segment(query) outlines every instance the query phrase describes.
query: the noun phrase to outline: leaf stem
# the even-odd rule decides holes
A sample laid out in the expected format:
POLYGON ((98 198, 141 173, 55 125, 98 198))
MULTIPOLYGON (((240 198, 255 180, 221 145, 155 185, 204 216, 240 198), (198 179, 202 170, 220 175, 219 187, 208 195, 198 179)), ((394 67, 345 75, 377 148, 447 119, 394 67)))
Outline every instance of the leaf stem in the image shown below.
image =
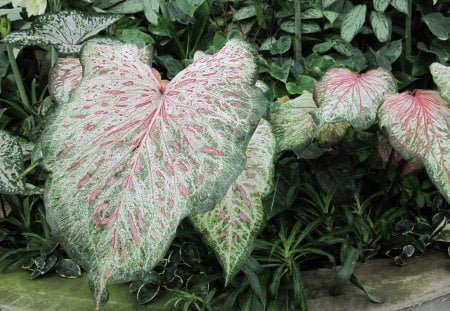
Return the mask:
POLYGON ((412 0, 407 0, 408 4, 408 13, 406 17, 405 30, 405 53, 407 58, 411 57, 412 43, 412 0))
POLYGON ((15 58, 14 55, 12 47, 8 44, 6 44, 8 57, 14 76, 15 80, 19 93, 22 103, 25 109, 32 113, 34 111, 33 110, 30 105, 25 89, 19 69, 15 58))
POLYGON ((301 0, 295 0, 294 4, 295 16, 295 29, 294 46, 295 58, 296 62, 300 63, 302 59, 302 42, 301 44, 302 37, 301 30, 302 26, 301 19, 301 0))

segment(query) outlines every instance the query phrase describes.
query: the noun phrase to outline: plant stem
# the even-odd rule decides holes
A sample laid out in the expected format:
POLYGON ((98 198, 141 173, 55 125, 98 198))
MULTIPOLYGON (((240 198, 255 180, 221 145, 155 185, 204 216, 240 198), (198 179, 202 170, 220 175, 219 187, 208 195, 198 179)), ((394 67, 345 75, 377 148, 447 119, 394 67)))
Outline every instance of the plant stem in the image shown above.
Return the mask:
POLYGON ((294 41, 295 61, 299 63, 300 63, 302 59, 302 53, 301 32, 301 27, 302 29, 301 20, 301 0, 295 0, 294 4, 295 16, 295 34, 294 41))
POLYGON ((12 47, 8 44, 6 44, 8 57, 15 79, 15 80, 19 93, 22 103, 25 109, 32 113, 33 111, 29 103, 29 102, 25 89, 19 69, 15 58, 14 55, 12 47))
POLYGON ((412 0, 408 0, 408 14, 406 18, 405 29, 405 53, 407 58, 411 57, 412 43, 412 0))

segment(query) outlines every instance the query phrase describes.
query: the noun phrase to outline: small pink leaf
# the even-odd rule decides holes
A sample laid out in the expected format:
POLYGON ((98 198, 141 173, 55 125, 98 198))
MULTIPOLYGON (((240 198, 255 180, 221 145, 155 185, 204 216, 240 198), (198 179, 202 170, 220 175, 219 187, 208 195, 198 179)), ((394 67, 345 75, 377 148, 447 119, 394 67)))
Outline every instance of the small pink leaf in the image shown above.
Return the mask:
POLYGON ((241 41, 232 40, 217 54, 197 61, 181 72, 168 84, 161 81, 158 73, 139 61, 137 48, 130 45, 114 45, 92 41, 87 42, 80 54, 83 67, 83 77, 79 87, 72 91, 69 102, 59 106, 42 138, 45 166, 51 173, 45 196, 48 219, 53 231, 72 258, 86 269, 93 284, 97 306, 103 299, 107 280, 117 282, 135 279, 152 269, 165 253, 181 220, 186 216, 210 209, 221 199, 231 184, 241 172, 245 161, 245 152, 249 139, 266 107, 265 97, 255 85, 256 66, 250 46, 241 41))
POLYGON ((380 125, 387 133, 391 144, 406 160, 415 157, 422 161, 430 178, 446 199, 450 202, 450 131, 449 126, 450 114, 450 110, 447 103, 442 99, 436 91, 420 90, 416 90, 413 96, 408 92, 386 95, 386 99, 379 112, 380 125))
POLYGON ((319 124, 327 123, 348 122, 357 130, 363 130, 368 128, 375 123, 378 108, 384 100, 385 93, 392 93, 396 91, 396 84, 394 79, 390 73, 383 68, 379 68, 360 75, 347 69, 335 69, 328 70, 321 81, 316 84, 314 90, 314 95, 319 108, 313 115, 319 124))
POLYGON ((253 249, 253 242, 257 235, 264 226, 265 222, 265 211, 262 200, 271 190, 273 177, 275 146, 275 140, 269 123, 262 119, 247 148, 247 161, 243 171, 232 185, 222 200, 210 211, 190 217, 191 221, 196 229, 202 234, 208 244, 212 247, 223 267, 225 275, 226 283, 232 279, 253 249))

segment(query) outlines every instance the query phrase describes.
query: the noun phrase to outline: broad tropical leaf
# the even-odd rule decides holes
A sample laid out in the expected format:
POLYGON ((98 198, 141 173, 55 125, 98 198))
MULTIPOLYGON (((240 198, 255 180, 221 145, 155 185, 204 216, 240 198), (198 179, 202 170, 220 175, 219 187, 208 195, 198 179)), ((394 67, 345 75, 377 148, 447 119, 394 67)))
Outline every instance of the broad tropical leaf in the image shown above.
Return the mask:
POLYGON ((450 67, 445 66, 439 63, 435 63, 431 64, 430 69, 434 81, 437 86, 441 96, 450 103, 450 67))
POLYGON ((150 270, 163 256, 173 237, 179 223, 184 217, 210 209, 220 200, 243 169, 247 144, 267 105, 264 95, 255 85, 256 66, 250 46, 241 41, 231 40, 218 54, 196 61, 167 84, 162 81, 156 71, 139 61, 137 48, 131 45, 112 45, 89 41, 82 50, 83 78, 79 87, 72 92, 69 102, 59 106, 43 135, 44 165, 52 173, 47 184, 45 198, 48 221, 54 233, 72 258, 87 270, 97 305, 107 300, 106 281, 117 282, 137 279, 150 270))
POLYGON ((315 123, 310 113, 318 109, 314 101, 311 93, 304 91, 302 95, 294 99, 281 103, 273 103, 271 107, 271 116, 270 120, 276 140, 278 154, 288 150, 301 150, 308 146, 313 138, 315 133, 315 123))
POLYGON ((70 94, 74 89, 78 87, 81 81, 82 73, 82 67, 80 62, 78 58, 58 58, 53 68, 51 69, 48 86, 50 95, 56 102, 61 103, 65 103, 69 101, 70 94))
POLYGON ((313 115, 318 124, 342 122, 349 122, 356 130, 362 130, 366 129, 375 123, 378 108, 384 100, 385 93, 392 93, 396 91, 396 84, 394 79, 390 73, 383 68, 379 68, 360 75, 347 69, 332 69, 327 72, 319 83, 315 85, 314 95, 319 108, 313 115))
POLYGON ((386 15, 382 13, 376 11, 372 11, 370 15, 370 20, 372 28, 377 38, 380 42, 386 42, 390 40, 392 29, 392 22, 389 16, 386 15))
POLYGON ((232 185, 223 199, 210 211, 190 217, 190 219, 194 226, 202 235, 215 252, 224 269, 226 283, 232 279, 253 249, 253 243, 256 236, 264 226, 266 218, 262 199, 270 192, 273 181, 274 158, 275 152, 275 139, 271 131, 270 123, 262 119, 247 148, 247 161, 243 171, 232 185))
POLYGON ((436 91, 420 90, 416 90, 413 96, 408 92, 386 95, 386 99, 384 103, 380 108, 379 116, 380 120, 380 127, 384 129, 388 135, 391 144, 405 159, 409 159, 413 157, 419 158, 424 164, 427 172, 434 185, 438 188, 445 198, 450 202, 450 131, 449 126, 450 114, 450 110, 447 103, 442 99, 436 91))
POLYGON ((25 191, 25 185, 22 178, 20 176, 24 169, 22 151, 20 144, 16 137, 4 130, 0 130, 0 193, 5 194, 17 194, 25 191))
POLYGON ((7 43, 20 47, 33 45, 37 45, 45 48, 52 44, 60 53, 77 53, 80 51, 82 42, 88 39, 115 22, 122 16, 115 14, 94 15, 72 10, 68 11, 63 11, 42 15, 36 18, 32 24, 30 29, 11 33, 2 40, 7 43))
POLYGON ((345 17, 344 21, 342 23, 340 31, 342 39, 350 43, 362 27, 364 23, 366 18, 367 7, 364 3, 363 5, 357 5, 350 10, 345 17))

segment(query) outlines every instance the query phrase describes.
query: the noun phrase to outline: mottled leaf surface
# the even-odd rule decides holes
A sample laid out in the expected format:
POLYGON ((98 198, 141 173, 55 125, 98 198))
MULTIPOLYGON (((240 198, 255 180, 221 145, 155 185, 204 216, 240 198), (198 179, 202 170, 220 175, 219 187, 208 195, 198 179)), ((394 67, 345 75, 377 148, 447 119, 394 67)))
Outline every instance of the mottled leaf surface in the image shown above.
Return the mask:
POLYGON ((45 197, 48 221, 54 233, 72 258, 88 271, 97 305, 107 297, 105 289, 107 281, 118 282, 136 279, 152 269, 164 254, 174 235, 179 222, 186 216, 210 209, 221 199, 243 168, 247 144, 267 105, 263 93, 255 85, 256 66, 249 44, 233 39, 217 54, 197 61, 181 72, 167 85, 162 81, 156 71, 139 61, 137 48, 131 45, 111 45, 88 41, 81 52, 83 78, 79 87, 73 91, 69 102, 59 106, 42 137, 45 167, 52 173, 47 183, 45 197))
POLYGON ((281 103, 273 103, 271 107, 271 115, 270 120, 276 140, 278 154, 284 151, 291 150, 302 149, 309 145, 314 136, 315 123, 310 113, 318 109, 314 101, 311 93, 304 91, 302 95, 294 99, 281 103))
POLYGON ((431 64, 430 69, 434 81, 437 86, 441 96, 450 103, 450 67, 442 65, 443 64, 438 63, 435 63, 431 64))
POLYGON ((370 15, 370 20, 372 28, 377 38, 380 42, 386 42, 390 40, 392 29, 392 22, 389 16, 386 15, 380 12, 374 11, 372 11, 370 15))
POLYGON ((77 53, 80 51, 82 42, 95 35, 119 19, 122 15, 114 14, 110 14, 94 15, 87 13, 71 10, 42 15, 36 18, 33 22, 30 29, 21 31, 13 32, 4 38, 4 42, 20 47, 33 45, 37 45, 45 48, 52 44, 60 53, 77 53))
POLYGON ((342 23, 340 31, 342 37, 346 42, 351 42, 356 35, 361 29, 364 23, 366 18, 367 6, 364 4, 360 5, 357 5, 350 10, 345 17, 344 21, 342 23))
POLYGON ((4 130, 0 130, 0 193, 5 194, 16 194, 25 191, 25 185, 22 178, 20 176, 24 169, 22 151, 20 144, 16 137, 4 130))
POLYGON ((434 184, 440 191, 446 199, 450 202, 450 131, 449 126, 450 114, 450 110, 447 103, 442 99, 436 91, 420 90, 416 90, 414 96, 408 92, 397 94, 392 94, 386 95, 386 99, 379 111, 380 125, 387 133, 391 144, 406 160, 414 157, 419 159, 424 163, 427 173, 434 184))
POLYGON ((54 66, 51 70, 49 78, 49 92, 52 98, 59 103, 65 103, 69 101, 70 94, 74 89, 78 87, 81 81, 82 73, 82 67, 80 62, 78 58, 58 58, 54 66))
POLYGON ((379 12, 384 12, 389 5, 391 1, 389 0, 373 0, 373 5, 376 11, 377 10, 379 12))
POLYGON ((226 282, 230 281, 239 270, 240 266, 247 258, 253 249, 253 242, 257 235, 264 226, 266 218, 262 199, 270 192, 273 181, 273 177, 275 146, 275 139, 271 131, 270 123, 262 119, 251 140, 246 151, 247 161, 243 171, 232 185, 222 200, 210 211, 190 217, 190 219, 194 226, 202 235, 215 252, 224 269, 226 282))
POLYGON ((346 122, 350 123, 355 129, 360 130, 366 129, 375 123, 377 111, 384 99, 385 93, 393 93, 396 89, 396 84, 394 79, 390 73, 383 68, 379 68, 360 75, 347 69, 332 69, 327 72, 319 83, 315 85, 314 95, 319 108, 313 115, 319 124, 327 123, 346 122))

